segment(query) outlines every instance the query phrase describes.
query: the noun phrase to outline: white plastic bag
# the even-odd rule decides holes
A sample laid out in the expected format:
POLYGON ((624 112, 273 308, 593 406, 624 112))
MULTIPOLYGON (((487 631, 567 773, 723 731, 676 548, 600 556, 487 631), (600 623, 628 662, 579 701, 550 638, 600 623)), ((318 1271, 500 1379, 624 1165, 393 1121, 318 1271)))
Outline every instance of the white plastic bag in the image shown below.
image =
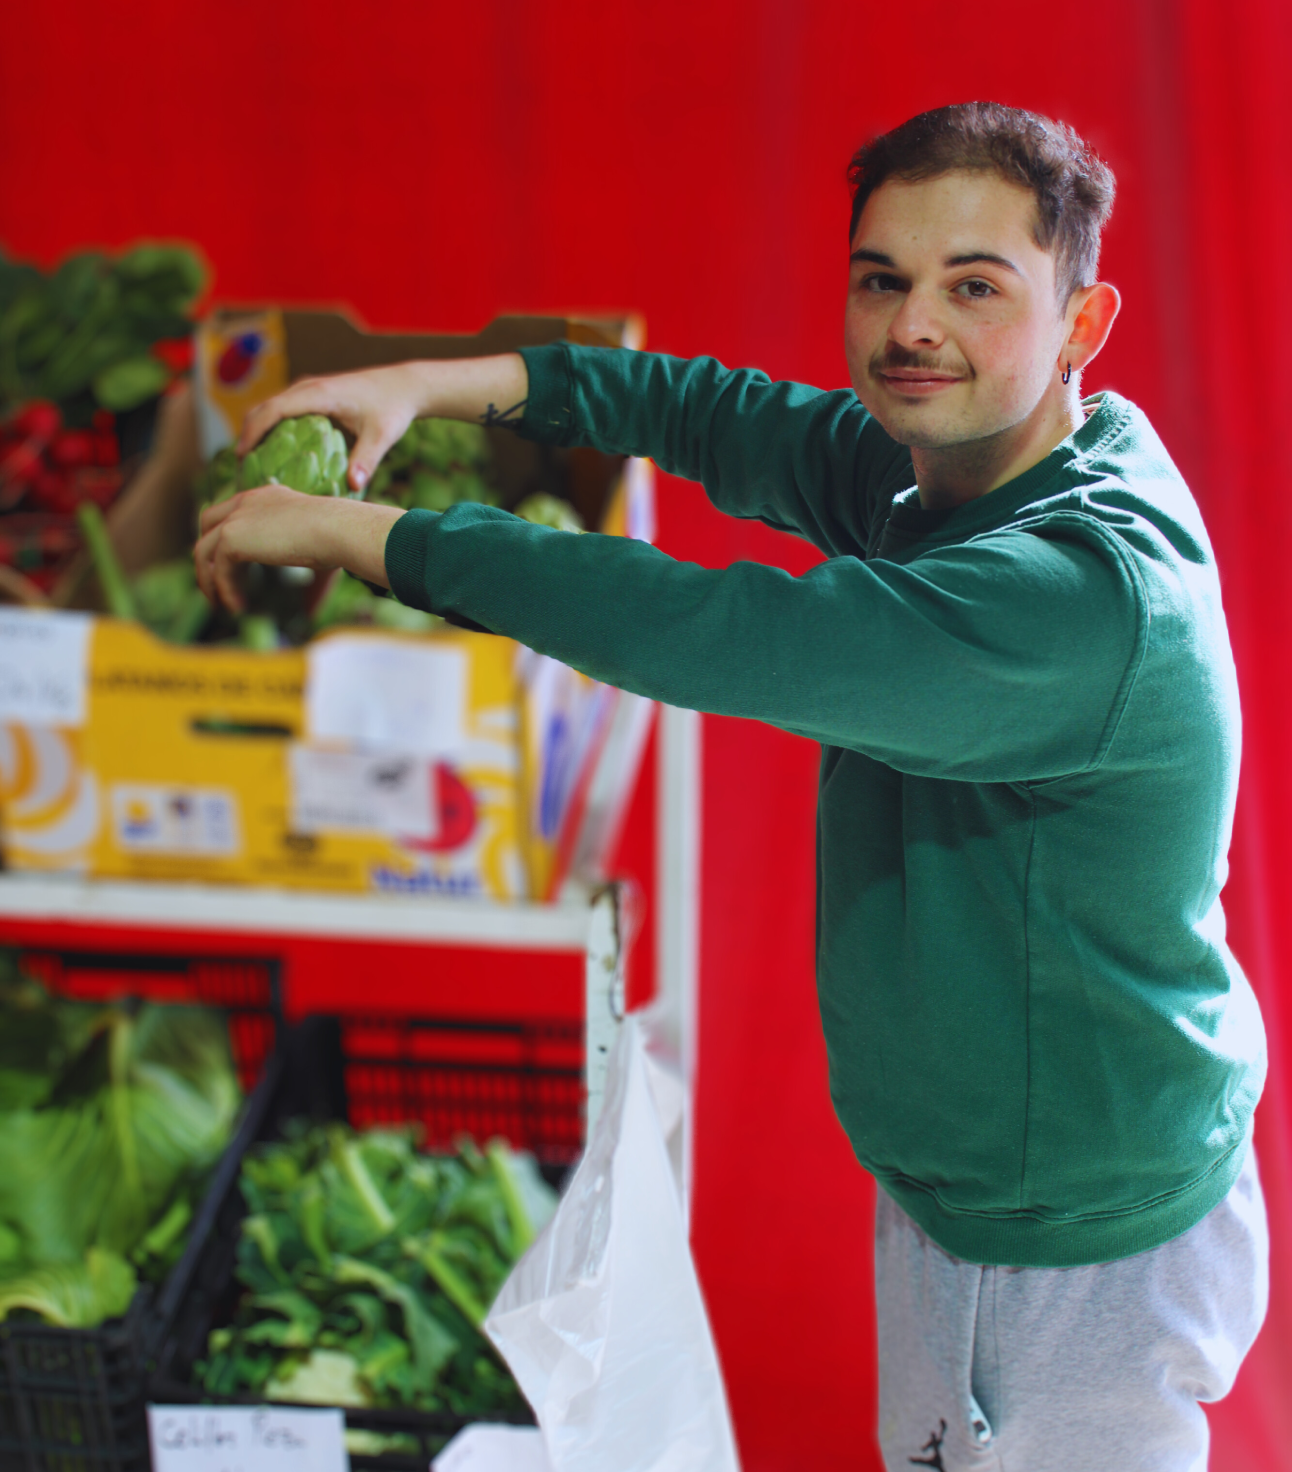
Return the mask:
POLYGON ((540 1432, 532 1427, 475 1423, 460 1431, 431 1463, 431 1472, 551 1472, 540 1432))
POLYGON ((611 1058, 604 1104, 583 1159, 551 1220, 503 1287, 484 1326, 536 1412, 553 1472, 740 1472, 723 1383, 690 1252, 679 1195, 648 1073, 648 1063, 638 1024, 631 1016, 622 1027, 611 1058))

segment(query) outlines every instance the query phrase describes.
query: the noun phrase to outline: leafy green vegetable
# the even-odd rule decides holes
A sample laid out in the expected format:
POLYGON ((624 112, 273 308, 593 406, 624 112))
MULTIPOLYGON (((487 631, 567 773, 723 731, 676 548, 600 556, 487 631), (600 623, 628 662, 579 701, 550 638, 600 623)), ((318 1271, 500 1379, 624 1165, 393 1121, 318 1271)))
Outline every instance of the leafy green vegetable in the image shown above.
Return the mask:
POLYGON ((125 1310, 140 1274, 155 1280, 178 1258, 201 1178, 226 1145, 239 1098, 223 1020, 204 1010, 143 1004, 94 1005, 57 999, 19 973, 10 954, 0 953, 0 1209, 0 1318, 20 1309, 62 1324, 86 1326, 125 1310))
POLYGON ((525 497, 514 509, 514 514, 532 523, 560 530, 580 532, 584 530, 581 520, 570 503, 546 493, 538 492, 525 497))
POLYGON ((52 274, 0 260, 0 402, 44 397, 67 403, 92 394, 91 404, 117 411, 133 408, 164 389, 171 373, 150 350, 156 342, 187 335, 192 329, 191 310, 205 283, 205 270, 195 253, 186 246, 144 244, 113 259, 98 251, 84 251, 67 257, 52 274))
POLYGON ((374 474, 368 489, 369 498, 404 507, 443 511, 463 501, 497 504, 497 498, 487 481, 490 453, 489 440, 481 426, 444 419, 415 419, 400 440, 389 449, 374 474))
POLYGON ((260 1147, 245 1159, 241 1185, 250 1213, 243 1223, 236 1270, 245 1290, 231 1326, 213 1331, 199 1378, 208 1393, 252 1395, 326 1403, 447 1409, 459 1414, 486 1415, 520 1407, 519 1392, 478 1328, 512 1265, 555 1206, 532 1161, 496 1140, 483 1153, 465 1140, 456 1158, 420 1155, 411 1129, 379 1129, 360 1134, 336 1125, 292 1134, 285 1142, 260 1147))
POLYGON ((279 631, 276 623, 271 616, 264 614, 248 613, 239 617, 239 641, 245 649, 260 652, 273 652, 281 647, 279 631))
POLYGON ((309 494, 339 496, 346 493, 347 448, 344 436, 324 415, 307 415, 280 421, 259 444, 242 459, 238 474, 238 487, 244 489, 275 483, 309 494))
POLYGON ((335 1350, 320 1349, 311 1352, 304 1360, 289 1362, 286 1374, 274 1376, 263 1388, 267 1399, 342 1406, 361 1407, 373 1404, 371 1395, 360 1381, 360 1366, 352 1356, 335 1350))
POLYGON ((150 353, 141 353, 110 364, 95 376, 92 386, 96 400, 103 408, 116 412, 123 412, 136 407, 161 393, 170 380, 170 372, 162 361, 150 353))
POLYGON ((230 498, 238 489, 238 461, 236 451, 231 444, 219 450, 198 472, 193 487, 196 498, 200 505, 216 504, 230 498))
POLYGON ((190 556, 151 566, 133 580, 132 589, 138 619, 161 639, 177 644, 192 643, 211 616, 211 605, 198 586, 193 561, 190 556))
POLYGON ((429 632, 442 626, 443 620, 439 616, 403 604, 393 597, 382 597, 372 591, 368 585, 344 571, 339 571, 314 614, 313 627, 317 633, 332 627, 348 625, 369 625, 401 632, 416 633, 429 632))
POLYGON ((80 1261, 34 1268, 23 1274, 0 1282, 0 1320, 16 1309, 30 1311, 54 1326, 79 1328, 94 1327, 104 1320, 121 1315, 126 1311, 137 1286, 135 1270, 116 1253, 91 1246, 80 1261))

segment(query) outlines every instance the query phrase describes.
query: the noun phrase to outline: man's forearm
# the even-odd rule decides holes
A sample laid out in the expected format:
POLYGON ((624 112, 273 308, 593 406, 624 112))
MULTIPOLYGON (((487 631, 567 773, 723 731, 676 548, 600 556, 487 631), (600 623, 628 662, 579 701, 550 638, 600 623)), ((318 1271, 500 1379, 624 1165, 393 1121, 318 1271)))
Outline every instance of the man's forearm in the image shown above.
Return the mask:
POLYGON ((419 407, 417 417, 441 417, 471 421, 488 425, 517 423, 523 414, 528 394, 528 375, 524 359, 516 352, 480 358, 421 361, 405 365, 416 378, 419 407))

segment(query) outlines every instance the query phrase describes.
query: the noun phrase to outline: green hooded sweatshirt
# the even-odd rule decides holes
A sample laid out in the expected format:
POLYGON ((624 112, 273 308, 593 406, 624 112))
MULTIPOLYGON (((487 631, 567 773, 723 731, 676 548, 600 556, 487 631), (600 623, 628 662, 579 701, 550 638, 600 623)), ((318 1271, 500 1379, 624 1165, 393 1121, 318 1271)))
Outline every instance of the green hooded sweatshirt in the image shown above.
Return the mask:
POLYGON ((819 741, 817 977, 834 1106, 860 1161, 933 1240, 964 1260, 1031 1267, 1106 1261, 1150 1249, 1189 1228, 1223 1198, 1243 1164, 1264 1072, 1263 1028, 1252 991, 1227 948, 1221 903, 1238 770, 1240 710, 1214 558, 1195 502, 1143 413, 1111 392, 1089 399, 1085 424, 1031 470, 951 512, 921 509, 908 450, 891 440, 850 391, 826 392, 699 360, 559 344, 525 351, 531 390, 519 433, 542 442, 650 456, 668 471, 700 481, 719 509, 807 537, 827 559, 800 577, 756 563, 706 570, 629 539, 546 530, 480 504, 404 515, 389 535, 385 565, 400 600, 517 639, 598 679, 682 707, 761 720, 819 741))

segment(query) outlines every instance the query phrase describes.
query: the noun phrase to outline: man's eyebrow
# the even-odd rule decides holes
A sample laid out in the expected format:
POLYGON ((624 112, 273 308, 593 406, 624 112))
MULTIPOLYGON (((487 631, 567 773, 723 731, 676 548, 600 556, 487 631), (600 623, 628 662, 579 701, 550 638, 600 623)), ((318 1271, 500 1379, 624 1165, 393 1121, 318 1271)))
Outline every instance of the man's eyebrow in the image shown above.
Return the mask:
MULTIPOLYGON (((1019 269, 1012 261, 998 254, 983 250, 972 250, 944 259, 944 267, 952 268, 981 263, 993 264, 1021 276, 1019 269)), ((885 253, 864 247, 851 252, 850 262, 865 262, 896 270, 896 263, 893 258, 885 253)))
POLYGON ((947 258, 944 262, 945 267, 957 267, 979 263, 987 263, 996 265, 1016 274, 1022 275, 1018 267, 1008 259, 995 253, 984 251, 971 251, 947 258))

